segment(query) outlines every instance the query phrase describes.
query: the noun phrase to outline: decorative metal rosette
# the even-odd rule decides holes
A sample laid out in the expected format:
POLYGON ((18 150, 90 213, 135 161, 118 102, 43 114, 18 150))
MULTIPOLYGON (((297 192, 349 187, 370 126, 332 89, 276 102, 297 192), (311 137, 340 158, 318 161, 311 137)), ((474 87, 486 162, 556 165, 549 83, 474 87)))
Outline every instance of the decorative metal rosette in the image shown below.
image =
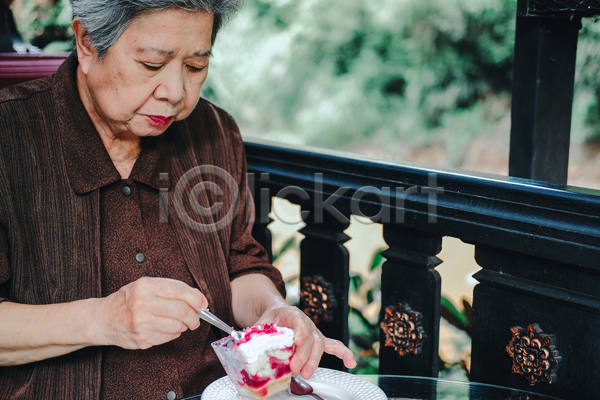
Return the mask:
POLYGON ((310 317, 315 324, 322 322, 329 322, 333 320, 333 309, 336 304, 331 283, 327 282, 318 276, 307 278, 303 278, 302 281, 300 297, 300 307, 306 315, 310 317))
POLYGON ((422 318, 421 313, 413 311, 407 303, 402 303, 397 306, 386 307, 384 314, 383 321, 379 324, 386 336, 385 346, 389 346, 394 347, 395 351, 401 356, 408 354, 417 355, 421 353, 423 342, 427 337, 421 323, 422 318))
POLYGON ((541 382, 551 383, 556 382, 558 365, 562 361, 559 353, 555 348, 555 336, 544 334, 537 324, 533 323, 524 329, 518 326, 511 328, 512 336, 510 343, 506 346, 506 350, 513 360, 512 372, 518 374, 523 374, 531 386, 541 382))

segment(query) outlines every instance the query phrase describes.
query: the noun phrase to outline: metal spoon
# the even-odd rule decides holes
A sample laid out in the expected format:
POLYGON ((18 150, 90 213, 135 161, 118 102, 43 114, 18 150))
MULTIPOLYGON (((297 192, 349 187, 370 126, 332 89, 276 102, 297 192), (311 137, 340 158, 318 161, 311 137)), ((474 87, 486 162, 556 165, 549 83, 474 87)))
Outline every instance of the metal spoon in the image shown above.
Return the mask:
POLYGON ((209 309, 202 311, 196 311, 201 319, 213 325, 231 335, 236 343, 240 341, 244 336, 242 333, 236 330, 217 317, 211 313, 209 309))
POLYGON ((321 397, 314 393, 313 394, 313 389, 311 385, 307 382, 296 377, 292 377, 290 387, 291 393, 295 395, 310 395, 319 400, 326 400, 321 397))

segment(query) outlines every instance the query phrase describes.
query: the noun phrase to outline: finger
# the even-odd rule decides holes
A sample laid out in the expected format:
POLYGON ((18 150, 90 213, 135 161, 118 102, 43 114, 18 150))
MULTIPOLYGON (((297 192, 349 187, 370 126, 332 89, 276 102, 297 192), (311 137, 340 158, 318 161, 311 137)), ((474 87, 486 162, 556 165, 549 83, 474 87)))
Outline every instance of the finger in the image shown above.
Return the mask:
POLYGON ((306 340, 310 337, 310 333, 312 330, 313 324, 304 313, 295 307, 282 307, 278 308, 274 316, 270 319, 268 315, 263 315, 256 324, 263 323, 268 323, 272 322, 281 327, 287 327, 294 330, 294 344, 298 347, 303 346, 306 340))
POLYGON ((307 341, 312 339, 311 333, 313 330, 312 322, 303 314, 298 315, 294 313, 294 315, 290 323, 286 324, 277 324, 281 326, 286 326, 294 330, 295 333, 294 338, 294 344, 298 347, 304 346, 307 341))
POLYGON ((134 324, 131 329, 123 333, 123 337, 129 338, 133 346, 129 346, 125 343, 120 344, 121 347, 133 349, 137 348, 141 349, 145 349, 155 345, 162 344, 168 341, 173 340, 180 336, 183 331, 188 329, 180 322, 166 318, 155 318, 134 317, 134 324))
POLYGON ((343 343, 337 340, 326 338, 324 342, 324 352, 335 356, 343 360, 344 364, 347 368, 354 368, 357 364, 354 358, 352 351, 346 347, 343 343))
POLYGON ((131 307, 131 323, 129 330, 135 334, 144 334, 148 332, 157 333, 164 333, 171 334, 184 331, 188 327, 181 321, 172 317, 167 310, 171 309, 160 303, 153 307, 152 302, 146 302, 144 308, 137 306, 131 307))
POLYGON ((324 343, 323 339, 320 334, 316 330, 313 333, 314 336, 313 345, 311 349, 309 358, 303 366, 300 372, 303 378, 308 379, 312 376, 314 372, 317 368, 321 359, 324 349, 324 343))
POLYGON ((206 309, 208 305, 208 302, 205 296, 197 289, 193 288, 181 281, 167 278, 142 278, 135 282, 139 282, 146 289, 153 292, 158 297, 165 299, 174 299, 183 301, 187 303, 195 310, 201 311, 206 309))
POLYGON ((161 284, 165 286, 160 288, 161 292, 157 293, 159 297, 171 299, 177 299, 188 303, 194 310, 201 311, 205 310, 208 306, 208 302, 205 296, 197 289, 193 288, 181 281, 163 278, 161 284))
POLYGON ((149 324, 143 328, 144 330, 155 335, 176 335, 180 334, 185 331, 188 330, 188 326, 178 320, 170 318, 160 317, 158 318, 153 318, 149 324))
POLYGON ((200 325, 200 320, 197 312, 187 303, 183 301, 175 300, 163 300, 164 305, 162 306, 167 309, 164 315, 178 321, 181 321, 188 329, 193 330, 197 329, 200 325))
MULTIPOLYGON (((304 336, 300 338, 302 340, 295 340, 295 350, 294 355, 291 361, 290 368, 292 372, 296 373, 300 372, 303 367, 309 359, 311 355, 314 344, 314 337, 308 334, 304 334, 304 336)), ((308 331, 304 326, 301 332, 308 331)), ((300 335, 297 332, 296 336, 300 335)))
POLYGON ((159 297, 154 292, 154 288, 155 282, 149 284, 147 281, 138 280, 128 289, 128 307, 133 316, 134 321, 134 325, 141 326, 147 319, 162 318, 172 319, 183 323, 190 329, 196 329, 199 325, 199 321, 196 311, 186 302, 181 300, 159 297))
POLYGON ((199 317, 195 310, 191 308, 189 304, 180 300, 176 300, 159 298, 154 298, 147 302, 147 312, 153 316, 158 318, 169 319, 173 321, 184 325, 186 329, 194 330, 198 328, 200 324, 199 317))
POLYGON ((165 301, 164 307, 166 310, 162 316, 169 318, 184 325, 185 329, 196 330, 200 325, 200 320, 198 315, 196 311, 189 306, 189 304, 182 301, 169 301, 165 301))

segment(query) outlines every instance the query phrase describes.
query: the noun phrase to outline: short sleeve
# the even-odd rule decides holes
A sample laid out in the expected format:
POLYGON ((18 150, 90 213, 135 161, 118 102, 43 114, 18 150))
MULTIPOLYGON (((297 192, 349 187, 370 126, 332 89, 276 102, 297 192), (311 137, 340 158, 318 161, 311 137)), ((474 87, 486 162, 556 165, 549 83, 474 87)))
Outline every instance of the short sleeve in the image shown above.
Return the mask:
POLYGON ((2 225, 0 225, 0 302, 7 300, 4 296, 6 296, 8 281, 11 277, 9 261, 9 244, 7 235, 6 231, 2 225))
MULTIPOLYGON (((284 298, 285 296, 285 286, 280 272, 269 262, 267 253, 264 249, 251 235, 253 224, 254 207, 252 197, 249 195, 242 208, 248 207, 248 215, 244 209, 244 214, 238 216, 234 222, 232 233, 232 239, 230 249, 230 259, 229 268, 231 280, 244 275, 252 273, 260 273, 265 275, 271 279, 284 298)), ((246 188, 245 192, 249 192, 246 188)))
POLYGON ((229 121, 233 147, 239 162, 239 191, 240 199, 238 211, 232 225, 230 248, 229 268, 230 280, 247 274, 258 273, 265 275, 271 279, 281 294, 285 298, 285 286, 281 274, 269 261, 266 251, 252 236, 252 231, 254 220, 254 203, 248 187, 247 176, 246 158, 243 143, 235 122, 230 116, 229 121))
POLYGON ((8 191, 9 186, 5 172, 6 170, 2 159, 0 159, 0 303, 7 296, 8 290, 8 282, 11 277, 10 258, 10 245, 8 233, 6 226, 6 218, 11 214, 7 211, 9 208, 6 202, 11 197, 8 191))

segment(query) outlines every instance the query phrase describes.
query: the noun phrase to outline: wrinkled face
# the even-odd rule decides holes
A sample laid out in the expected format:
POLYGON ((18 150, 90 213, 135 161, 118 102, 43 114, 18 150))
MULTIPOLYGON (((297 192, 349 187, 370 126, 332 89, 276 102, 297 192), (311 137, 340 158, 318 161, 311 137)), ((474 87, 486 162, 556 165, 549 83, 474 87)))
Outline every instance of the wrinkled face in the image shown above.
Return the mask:
POLYGON ((162 134, 172 122, 186 118, 194 108, 199 98, 201 88, 206 78, 208 69, 213 18, 212 14, 179 10, 167 10, 144 14, 134 20, 100 62, 94 49, 88 65, 80 64, 85 79, 82 98, 96 126, 100 125, 116 136, 154 136, 162 134))

